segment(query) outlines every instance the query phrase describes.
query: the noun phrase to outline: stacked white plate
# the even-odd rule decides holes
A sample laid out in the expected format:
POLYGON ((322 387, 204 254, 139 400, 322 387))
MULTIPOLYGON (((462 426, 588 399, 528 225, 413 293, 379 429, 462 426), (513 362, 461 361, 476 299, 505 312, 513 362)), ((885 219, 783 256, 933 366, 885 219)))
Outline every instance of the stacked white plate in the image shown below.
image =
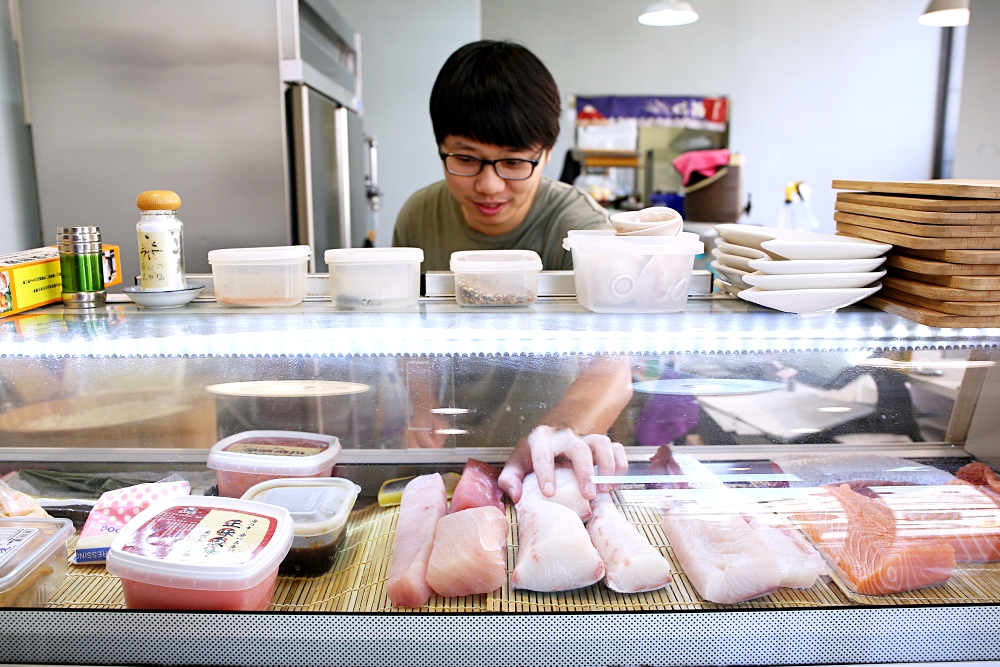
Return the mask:
POLYGON ((737 224, 721 224, 715 226, 721 237, 713 251, 715 258, 711 265, 721 277, 719 287, 730 293, 736 292, 741 299, 778 310, 809 316, 826 314, 859 301, 877 292, 882 287, 878 281, 886 272, 879 269, 892 245, 851 237, 737 224))

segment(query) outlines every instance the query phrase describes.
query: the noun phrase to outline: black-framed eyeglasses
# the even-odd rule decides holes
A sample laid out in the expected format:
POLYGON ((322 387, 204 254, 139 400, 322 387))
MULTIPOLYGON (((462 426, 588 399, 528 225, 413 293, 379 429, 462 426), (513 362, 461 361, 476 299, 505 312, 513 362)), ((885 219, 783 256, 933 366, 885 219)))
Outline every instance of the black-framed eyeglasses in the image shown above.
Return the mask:
POLYGON ((519 158, 507 158, 495 160, 488 160, 469 155, 440 152, 440 156, 449 174, 460 176, 477 176, 486 165, 491 165, 499 177, 505 180, 517 181, 529 179, 541 159, 532 160, 519 158))

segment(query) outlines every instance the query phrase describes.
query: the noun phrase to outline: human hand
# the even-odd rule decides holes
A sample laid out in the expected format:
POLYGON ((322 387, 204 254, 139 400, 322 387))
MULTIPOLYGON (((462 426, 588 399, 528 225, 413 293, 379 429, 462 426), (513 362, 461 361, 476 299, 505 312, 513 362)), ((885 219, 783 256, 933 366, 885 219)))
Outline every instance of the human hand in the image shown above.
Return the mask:
POLYGON ((448 420, 443 416, 433 413, 417 414, 411 418, 409 426, 406 432, 406 448, 423 448, 438 449, 444 447, 446 435, 437 432, 450 426, 448 420))
POLYGON ((556 429, 542 424, 519 441, 504 467, 498 481, 499 486, 515 503, 520 500, 523 480, 528 473, 535 472, 543 496, 552 497, 556 490, 554 469, 557 460, 567 460, 571 463, 581 491, 586 499, 593 499, 598 491, 603 492, 610 490, 610 485, 602 484, 596 488, 592 480, 595 462, 600 476, 624 475, 627 471, 628 465, 622 444, 612 442, 606 435, 595 434, 580 437, 568 429, 556 429))

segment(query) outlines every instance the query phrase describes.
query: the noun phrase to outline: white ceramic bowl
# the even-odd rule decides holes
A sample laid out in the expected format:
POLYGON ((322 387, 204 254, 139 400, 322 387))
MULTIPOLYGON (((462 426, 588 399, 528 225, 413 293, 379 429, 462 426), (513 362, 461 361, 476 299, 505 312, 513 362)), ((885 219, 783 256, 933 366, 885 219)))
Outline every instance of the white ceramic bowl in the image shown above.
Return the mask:
POLYGON ((724 253, 740 257, 745 257, 749 259, 760 259, 770 257, 767 253, 761 250, 729 243, 719 240, 715 242, 715 247, 719 249, 724 253))
POLYGON ((747 289, 752 287, 743 280, 744 276, 749 275, 749 272, 744 271, 723 265, 718 260, 711 262, 710 266, 720 274, 731 284, 742 289, 747 289))
POLYGON ((682 218, 678 212, 668 207, 652 207, 640 210, 615 213, 610 216, 610 221, 612 225, 619 234, 623 234, 631 232, 640 232, 648 228, 661 226, 667 224, 675 228, 674 233, 663 233, 659 235, 673 236, 680 232, 683 224, 682 218))
POLYGON ((892 248, 892 244, 887 244, 840 236, 834 236, 828 239, 819 241, 811 240, 792 240, 776 239, 762 242, 761 247, 768 252, 790 260, 801 260, 824 259, 829 260, 874 258, 882 256, 892 248))
POLYGON ((884 257, 869 259, 829 260, 776 260, 766 259, 750 260, 748 263, 751 270, 771 275, 814 274, 821 273, 861 273, 875 270, 885 261, 884 257))
POLYGON ((712 250, 712 255, 721 263, 727 266, 750 272, 754 270, 749 263, 752 261, 766 261, 764 260, 751 260, 748 258, 728 254, 717 248, 712 250))
POLYGON ((864 273, 830 273, 808 274, 771 275, 758 272, 743 275, 743 282, 752 286, 767 290, 822 289, 857 288, 865 287, 885 276, 886 270, 864 273))
POLYGON ((165 309, 182 307, 195 299, 205 287, 204 284, 188 282, 185 289, 177 290, 151 292, 143 291, 140 286, 123 287, 122 292, 128 296, 133 302, 142 307, 156 309, 165 309))
POLYGON ((763 306, 786 312, 795 313, 806 316, 827 314, 857 302, 877 292, 882 287, 880 282, 864 288, 842 289, 764 290, 757 287, 739 292, 739 298, 763 306))

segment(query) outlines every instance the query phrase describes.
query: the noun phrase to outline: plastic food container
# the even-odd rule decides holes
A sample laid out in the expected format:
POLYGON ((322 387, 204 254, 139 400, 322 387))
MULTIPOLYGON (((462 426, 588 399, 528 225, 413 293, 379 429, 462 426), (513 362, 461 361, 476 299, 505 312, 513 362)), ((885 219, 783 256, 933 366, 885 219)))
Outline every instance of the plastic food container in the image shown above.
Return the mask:
POLYGON ((72 523, 69 519, 0 518, 0 607, 39 607, 45 604, 57 590, 65 576, 67 568, 67 541, 74 531, 72 523))
POLYGON ((421 248, 391 248, 330 249, 325 252, 324 258, 329 268, 329 282, 332 305, 342 308, 400 308, 417 305, 420 292, 420 265, 424 256, 421 248))
POLYGON ((222 305, 244 307, 280 307, 298 305, 305 297, 307 289, 307 265, 311 254, 309 246, 294 246, 224 249, 209 251, 208 260, 212 267, 216 301, 222 305))
POLYGON ((251 486, 273 479, 295 477, 330 477, 341 450, 337 437, 318 434, 289 431, 250 431, 236 434, 220 441, 213 446, 208 457, 207 466, 217 471, 219 494, 226 497, 241 498, 251 486))
POLYGON ((452 253, 450 260, 450 267, 455 276, 456 301, 462 306, 521 306, 533 304, 537 297, 538 275, 542 268, 542 263, 538 254, 528 250, 497 250, 493 251, 463 251, 452 253))
POLYGON ((563 242, 563 247, 572 252, 577 299, 581 306, 595 312, 632 312, 655 313, 678 312, 685 308, 695 255, 703 253, 704 247, 695 233, 682 232, 675 236, 641 236, 627 237, 617 236, 611 230, 573 230, 563 242))
POLYGON ((275 588, 279 565, 292 544, 293 523, 287 511, 280 507, 236 499, 213 497, 178 497, 159 502, 144 510, 125 526, 112 543, 107 559, 107 571, 121 578, 126 606, 131 609, 262 611, 267 609, 275 588))
POLYGON ((249 489, 242 499, 261 502, 285 508, 289 512, 294 523, 294 537, 290 551, 281 565, 279 574, 291 576, 317 576, 327 573, 333 565, 337 554, 345 536, 347 519, 361 488, 349 480, 338 478, 323 479, 279 479, 259 484, 249 489))

